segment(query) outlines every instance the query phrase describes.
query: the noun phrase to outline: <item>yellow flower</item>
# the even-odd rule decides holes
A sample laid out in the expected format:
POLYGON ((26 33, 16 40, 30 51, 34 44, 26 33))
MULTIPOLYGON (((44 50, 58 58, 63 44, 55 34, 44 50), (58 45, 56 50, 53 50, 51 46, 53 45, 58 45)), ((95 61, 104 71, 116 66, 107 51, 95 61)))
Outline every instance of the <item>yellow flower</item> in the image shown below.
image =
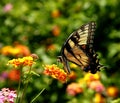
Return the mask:
POLYGON ((77 68, 78 66, 76 64, 72 63, 70 65, 71 68, 77 68))
POLYGON ((52 65, 45 65, 44 67, 45 69, 43 73, 46 75, 52 76, 52 77, 61 81, 61 82, 65 82, 67 78, 67 73, 63 71, 65 70, 63 70, 58 67, 56 67, 58 66, 54 64, 52 65))
POLYGON ((20 64, 21 66, 21 64, 20 60, 16 59, 11 59, 13 60, 9 60, 8 63, 8 64, 12 64, 15 68, 19 66, 20 64))
POLYGON ((23 57, 23 65, 27 66, 25 65, 32 66, 33 63, 36 63, 32 60, 34 59, 30 56, 26 56, 28 57, 23 57))
POLYGON ((10 45, 2 47, 1 50, 1 54, 6 55, 19 56, 26 56, 30 55, 30 51, 28 47, 20 44, 16 42, 15 44, 14 42, 14 46, 8 46, 10 45))
POLYGON ((14 67, 23 66, 32 66, 33 64, 34 63, 35 63, 32 57, 30 56, 25 57, 16 59, 9 60, 8 63, 8 64, 12 64, 14 67))
POLYGON ((15 48, 11 46, 6 46, 1 49, 1 53, 4 55, 11 55, 9 54, 13 55, 16 55, 21 51, 17 48, 15 48))
POLYGON ((94 74, 90 73, 86 73, 84 77, 84 79, 86 82, 90 82, 95 80, 99 80, 100 78, 100 77, 99 73, 94 74))
POLYGON ((95 101, 92 103, 106 103, 106 101, 104 97, 99 93, 96 93, 93 101, 95 101))
POLYGON ((16 55, 20 53, 20 50, 17 48, 12 47, 9 51, 9 54, 14 55, 16 55))

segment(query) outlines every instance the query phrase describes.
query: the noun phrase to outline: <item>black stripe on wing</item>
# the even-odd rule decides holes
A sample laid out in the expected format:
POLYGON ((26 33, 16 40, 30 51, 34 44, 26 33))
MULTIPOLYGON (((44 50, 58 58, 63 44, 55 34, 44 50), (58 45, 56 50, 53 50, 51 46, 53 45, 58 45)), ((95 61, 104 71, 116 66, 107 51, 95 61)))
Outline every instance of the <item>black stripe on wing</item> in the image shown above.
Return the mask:
POLYGON ((82 62, 80 61, 81 55, 79 53, 79 57, 76 53, 76 50, 73 48, 77 47, 76 48, 80 50, 77 46, 75 46, 75 44, 70 45, 67 41, 66 46, 63 51, 64 55, 66 59, 74 63, 76 62, 73 61, 67 58, 69 58, 69 56, 74 58, 74 60, 77 59, 75 60, 79 62, 80 63, 76 63, 76 64, 80 66, 81 63, 82 66, 82 62), (74 45, 74 47, 70 47, 73 46, 74 45))

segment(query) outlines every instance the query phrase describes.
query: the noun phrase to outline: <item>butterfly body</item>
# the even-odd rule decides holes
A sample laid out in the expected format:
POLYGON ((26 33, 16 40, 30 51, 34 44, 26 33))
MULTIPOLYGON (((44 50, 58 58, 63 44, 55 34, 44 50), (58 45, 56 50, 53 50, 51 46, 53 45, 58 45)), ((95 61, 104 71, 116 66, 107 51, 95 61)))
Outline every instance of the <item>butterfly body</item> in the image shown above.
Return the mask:
POLYGON ((78 65, 81 69, 87 72, 90 71, 91 73, 95 73, 100 70, 98 69, 102 66, 99 64, 99 60, 97 59, 97 55, 94 50, 93 47, 94 32, 96 28, 96 26, 95 22, 92 21, 92 22, 86 24, 81 26, 78 30, 75 31, 71 34, 63 45, 61 49, 61 56, 58 57, 58 60, 62 62, 64 65, 64 67, 67 73, 70 73, 70 68, 68 62, 69 61, 73 63, 78 65))

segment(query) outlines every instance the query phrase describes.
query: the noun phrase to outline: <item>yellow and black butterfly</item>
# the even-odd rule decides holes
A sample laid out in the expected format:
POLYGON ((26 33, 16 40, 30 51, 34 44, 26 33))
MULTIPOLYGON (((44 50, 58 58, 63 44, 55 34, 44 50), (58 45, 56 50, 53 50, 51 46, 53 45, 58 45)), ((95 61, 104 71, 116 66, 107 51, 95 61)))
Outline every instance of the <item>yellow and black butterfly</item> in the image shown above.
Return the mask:
POLYGON ((63 45, 61 49, 61 56, 58 56, 58 61, 62 62, 64 64, 64 68, 68 74, 69 72, 70 74, 70 68, 68 62, 69 61, 76 64, 83 70, 87 72, 89 71, 94 74, 95 73, 99 70, 102 65, 99 64, 99 60, 97 59, 97 55, 94 49, 93 48, 93 44, 94 34, 96 27, 96 23, 93 21, 92 21, 88 23, 83 25, 77 30, 72 33, 68 38, 63 45))

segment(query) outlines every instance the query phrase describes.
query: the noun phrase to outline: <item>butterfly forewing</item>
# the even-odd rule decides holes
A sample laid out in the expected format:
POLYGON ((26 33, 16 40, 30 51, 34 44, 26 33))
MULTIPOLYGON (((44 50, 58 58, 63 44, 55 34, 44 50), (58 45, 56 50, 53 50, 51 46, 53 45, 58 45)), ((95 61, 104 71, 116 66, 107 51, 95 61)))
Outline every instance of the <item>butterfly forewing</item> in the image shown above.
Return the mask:
POLYGON ((90 70, 92 73, 97 71, 97 69, 94 69, 98 67, 99 63, 98 58, 93 56, 95 53, 94 49, 93 51, 93 46, 94 32, 96 28, 96 26, 95 22, 91 22, 89 23, 88 23, 82 26, 77 30, 72 33, 68 38, 64 44, 61 50, 61 57, 63 61, 62 61, 64 65, 65 68, 66 66, 66 70, 69 74, 70 70, 70 68, 69 68, 67 60, 68 61, 72 62, 78 65, 82 69, 86 71, 90 70), (92 68, 90 67, 93 67, 93 70, 91 70, 92 68), (96 62, 97 60, 98 62, 96 62))
POLYGON ((86 45, 90 45, 88 46, 93 47, 93 46, 94 32, 96 28, 96 23, 95 22, 91 22, 87 24, 82 26, 81 28, 77 30, 77 32, 80 36, 80 38, 78 44, 81 45, 85 44, 86 45))
POLYGON ((65 55, 67 60, 76 64, 80 66, 82 70, 83 69, 85 69, 82 67, 87 67, 89 63, 89 59, 84 52, 80 49, 78 49, 80 48, 76 46, 72 48, 73 54, 72 54, 65 49, 64 50, 64 55, 65 55))

